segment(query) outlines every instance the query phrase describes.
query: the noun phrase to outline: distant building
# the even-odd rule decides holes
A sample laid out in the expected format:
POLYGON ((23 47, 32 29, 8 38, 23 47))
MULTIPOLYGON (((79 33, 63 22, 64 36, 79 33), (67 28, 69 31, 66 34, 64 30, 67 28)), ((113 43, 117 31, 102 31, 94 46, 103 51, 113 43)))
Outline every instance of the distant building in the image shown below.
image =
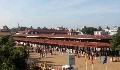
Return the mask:
POLYGON ((64 28, 63 26, 61 27, 57 27, 56 30, 67 30, 67 28, 64 28))
POLYGON ((3 25, 3 29, 0 29, 0 36, 3 35, 4 36, 8 36, 12 35, 12 33, 9 28, 5 25, 4 27, 3 25))
POLYGON ((83 34, 80 30, 76 30, 70 29, 69 28, 68 35, 83 35, 83 34))
POLYGON ((115 26, 114 29, 107 29, 109 28, 104 29, 101 31, 94 31, 94 35, 113 35, 117 33, 118 28, 115 26))
POLYGON ((9 32, 10 31, 8 27, 6 25, 2 27, 4 28, 2 29, 0 29, 0 32, 9 32))
POLYGON ((108 32, 104 32, 106 31, 104 30, 100 31, 94 31, 94 35, 108 35, 108 32))
POLYGON ((68 34, 68 30, 61 30, 51 29, 53 28, 49 29, 45 27, 43 28, 36 29, 30 28, 26 28, 25 31, 19 31, 15 34, 68 34))
POLYGON ((117 29, 115 29, 111 30, 105 29, 104 28, 105 32, 108 32, 108 35, 113 35, 117 33, 117 29))
POLYGON ((35 29, 31 28, 27 28, 23 31, 19 31, 15 34, 64 34, 68 35, 66 34, 71 35, 83 35, 83 33, 79 30, 68 29, 70 30, 66 29, 68 28, 58 27, 58 29, 54 29, 54 28, 49 29, 45 27, 43 28, 39 28, 35 29))

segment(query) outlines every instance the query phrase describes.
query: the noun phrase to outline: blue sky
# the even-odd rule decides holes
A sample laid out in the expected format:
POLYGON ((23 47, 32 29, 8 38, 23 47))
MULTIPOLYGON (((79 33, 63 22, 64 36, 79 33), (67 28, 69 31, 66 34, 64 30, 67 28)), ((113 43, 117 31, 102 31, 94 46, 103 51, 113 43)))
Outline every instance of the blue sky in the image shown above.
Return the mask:
POLYGON ((55 27, 62 26, 70 28, 74 28, 75 29, 79 27, 79 28, 85 26, 91 26, 96 27, 100 26, 104 27, 108 26, 112 27, 116 26, 120 26, 120 0, 0 0, 0 27, 1 29, 3 25, 6 25, 11 28, 12 27, 17 27, 17 23, 19 22, 21 26, 29 26, 27 27, 33 26, 34 28, 38 26, 43 27, 45 27, 43 26, 51 28, 55 27))

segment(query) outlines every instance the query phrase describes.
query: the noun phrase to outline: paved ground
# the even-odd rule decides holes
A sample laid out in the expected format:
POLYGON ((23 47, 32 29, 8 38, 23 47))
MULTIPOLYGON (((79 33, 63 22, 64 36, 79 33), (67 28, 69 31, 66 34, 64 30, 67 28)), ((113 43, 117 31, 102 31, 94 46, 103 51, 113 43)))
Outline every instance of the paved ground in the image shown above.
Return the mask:
MULTIPOLYGON (((67 64, 67 58, 68 54, 66 53, 63 54, 59 52, 54 52, 54 55, 52 55, 48 54, 45 58, 39 59, 39 54, 34 52, 32 52, 31 54, 30 52, 30 57, 29 58, 34 60, 35 63, 38 63, 47 62, 47 64, 52 66, 55 67, 61 67, 63 65, 67 64)), ((120 62, 112 62, 110 61, 110 57, 108 57, 108 61, 107 64, 100 64, 99 59, 98 57, 96 60, 94 60, 93 70, 106 70, 106 66, 107 66, 107 70, 120 70, 120 62)), ((79 68, 77 69, 80 70, 85 70, 85 61, 83 57, 77 58, 76 56, 75 61, 75 67, 79 68)), ((92 70, 92 67, 91 62, 89 59, 87 64, 88 68, 87 70, 92 70)))

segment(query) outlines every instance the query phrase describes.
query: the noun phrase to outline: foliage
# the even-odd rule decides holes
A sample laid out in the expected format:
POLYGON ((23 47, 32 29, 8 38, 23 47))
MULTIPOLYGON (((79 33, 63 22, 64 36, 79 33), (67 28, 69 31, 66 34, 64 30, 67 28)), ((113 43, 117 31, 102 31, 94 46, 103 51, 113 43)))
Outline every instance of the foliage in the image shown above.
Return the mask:
POLYGON ((14 40, 10 37, 9 37, 7 42, 6 43, 7 46, 12 47, 13 47, 14 43, 14 40))
POLYGON ((34 65, 31 67, 31 70, 39 70, 39 67, 38 67, 34 65))
POLYGON ((1 43, 0 48, 0 70, 25 70, 26 68, 26 64, 25 59, 27 59, 27 53, 25 49, 26 48, 20 47, 14 47, 14 39, 13 41, 12 37, 6 36, 0 36, 0 45, 1 43))
POLYGON ((0 44, 3 45, 4 45, 8 42, 9 36, 0 36, 0 44))
POLYGON ((96 32, 97 30, 97 28, 91 27, 86 27, 85 25, 84 29, 83 27, 81 31, 85 34, 88 34, 93 35, 95 30, 96 32))
POLYGON ((106 29, 110 30, 110 27, 107 26, 106 29))
POLYGON ((102 31, 103 30, 101 26, 99 26, 98 29, 98 31, 102 31))
POLYGON ((120 32, 120 28, 119 26, 117 32, 120 32))
POLYGON ((25 58, 26 60, 27 58, 27 53, 23 47, 18 47, 14 48, 14 49, 11 53, 10 59, 13 61, 16 66, 17 69, 24 70, 26 66, 25 58))
POLYGON ((118 32, 118 33, 112 36, 112 40, 110 41, 111 43, 111 49, 114 50, 120 50, 120 32, 118 32))
MULTIPOLYGON (((15 65, 12 63, 12 61, 9 60, 9 59, 4 58, 4 61, 2 62, 2 64, 0 64, 0 70, 17 70, 15 69, 15 65)), ((1 60, 1 59, 0 59, 1 60)), ((3 60, 3 59, 2 59, 3 60)))

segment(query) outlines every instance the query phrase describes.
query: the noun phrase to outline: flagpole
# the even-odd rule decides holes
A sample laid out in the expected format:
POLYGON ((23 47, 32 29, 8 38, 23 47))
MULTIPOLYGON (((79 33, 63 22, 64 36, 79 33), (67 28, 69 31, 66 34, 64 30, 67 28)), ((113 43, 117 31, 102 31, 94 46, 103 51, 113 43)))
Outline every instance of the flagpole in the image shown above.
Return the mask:
POLYGON ((101 60, 101 51, 100 54, 100 59, 99 66, 99 70, 101 70, 100 67, 102 61, 101 60))
POLYGON ((100 64, 99 66, 99 70, 100 70, 100 64))
POLYGON ((107 52, 105 57, 106 61, 106 70, 107 70, 107 52))
POLYGON ((92 70, 93 70, 93 63, 92 65, 92 70))
POLYGON ((93 70, 93 54, 91 57, 92 66, 92 70, 93 70))
POLYGON ((101 60, 101 55, 100 57, 99 68, 99 70, 100 70, 101 60))
POLYGON ((107 63, 106 65, 106 70, 107 70, 107 63))
POLYGON ((87 59, 86 61, 86 70, 87 70, 87 59))
POLYGON ((87 70, 87 65, 88 55, 89 54, 85 53, 85 58, 86 66, 86 70, 87 70))
POLYGON ((85 58, 86 66, 86 70, 87 70, 87 53, 85 53, 85 58))

